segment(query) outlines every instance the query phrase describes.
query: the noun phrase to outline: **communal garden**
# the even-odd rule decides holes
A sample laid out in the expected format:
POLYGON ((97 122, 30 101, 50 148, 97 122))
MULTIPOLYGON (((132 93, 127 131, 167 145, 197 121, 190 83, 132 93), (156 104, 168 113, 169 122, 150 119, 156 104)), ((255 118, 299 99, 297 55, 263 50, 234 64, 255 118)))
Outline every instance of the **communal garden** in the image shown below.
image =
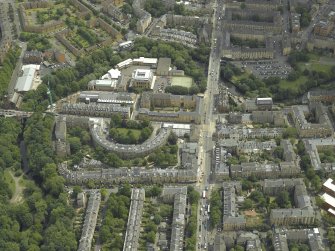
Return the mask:
POLYGON ((153 127, 151 126, 149 121, 143 121, 127 120, 123 118, 120 114, 115 114, 111 116, 109 136, 112 140, 118 143, 123 144, 140 144, 147 140, 151 136, 153 132, 153 127))
POLYGON ((318 150, 319 156, 321 163, 334 163, 335 161, 335 148, 332 146, 326 146, 324 147, 319 147, 318 150))

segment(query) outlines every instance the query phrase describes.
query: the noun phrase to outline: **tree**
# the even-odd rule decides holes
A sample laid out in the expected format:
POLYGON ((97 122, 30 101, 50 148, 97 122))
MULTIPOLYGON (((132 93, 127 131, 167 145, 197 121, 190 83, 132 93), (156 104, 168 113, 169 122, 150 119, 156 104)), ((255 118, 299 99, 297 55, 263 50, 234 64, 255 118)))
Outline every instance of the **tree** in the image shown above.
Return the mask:
POLYGON ((108 194, 108 190, 105 188, 101 188, 100 191, 101 195, 101 199, 104 200, 107 198, 108 194))
POLYGON ((56 197, 61 193, 64 191, 64 183, 65 181, 63 177, 56 175, 55 176, 47 178, 45 181, 44 186, 45 190, 51 194, 52 195, 56 197))
POLYGON ((142 129, 140 134, 140 138, 139 138, 141 143, 148 139, 151 135, 152 133, 152 129, 148 127, 146 127, 142 129))
POLYGON ((80 138, 76 137, 71 137, 70 139, 69 137, 69 141, 71 152, 71 153, 75 153, 79 151, 80 150, 82 145, 81 146, 81 142, 80 138))
POLYGON ((211 227, 215 227, 221 222, 222 212, 222 207, 221 196, 219 190, 214 190, 211 195, 210 200, 210 209, 211 207, 210 215, 210 219, 211 227))
POLYGON ((152 196, 156 197, 161 195, 162 191, 162 188, 156 185, 154 185, 151 190, 152 196))
POLYGON ((286 191, 282 191, 277 195, 276 200, 277 204, 282 208, 291 208, 292 206, 290 200, 289 193, 286 191))
POLYGON ((147 233, 146 236, 146 240, 151 243, 155 243, 155 241, 156 235, 154 231, 151 231, 147 233))
POLYGON ((110 127, 112 128, 116 128, 121 127, 122 119, 121 114, 119 113, 115 113, 117 114, 112 114, 111 116, 110 127))
POLYGON ((252 200, 251 200, 247 198, 247 199, 244 200, 243 204, 242 208, 243 206, 243 209, 248 210, 253 208, 253 204, 252 200))
POLYGON ((177 95, 187 95, 189 92, 188 88, 181 86, 175 85, 173 86, 168 86, 165 88, 165 92, 168 93, 174 94, 177 95))
POLYGON ((173 209, 171 205, 167 204, 161 204, 160 207, 160 209, 159 213, 162 218, 170 217, 172 215, 173 209))
POLYGON ((285 129, 283 133, 283 138, 287 139, 288 138, 296 138, 298 137, 298 133, 296 128, 292 127, 289 127, 285 129))
POLYGON ((185 15, 185 8, 184 4, 175 4, 174 7, 174 14, 179 15, 185 15))
POLYGON ((273 154, 274 156, 275 157, 279 159, 283 160, 283 156, 284 150, 282 146, 277 146, 274 150, 273 154))
POLYGON ((231 69, 227 67, 228 68, 224 68, 222 72, 221 77, 222 77, 228 80, 231 80, 234 74, 232 70, 231 69))
POLYGON ((128 184, 124 184, 120 189, 119 187, 119 191, 118 194, 123 195, 130 198, 131 194, 131 186, 128 184))
POLYGON ((82 188, 79 186, 74 186, 73 189, 72 196, 73 198, 77 198, 77 195, 82 192, 82 188))
POLYGON ((177 135, 173 132, 171 132, 168 138, 168 141, 170 145, 176 145, 178 140, 178 139, 177 135))

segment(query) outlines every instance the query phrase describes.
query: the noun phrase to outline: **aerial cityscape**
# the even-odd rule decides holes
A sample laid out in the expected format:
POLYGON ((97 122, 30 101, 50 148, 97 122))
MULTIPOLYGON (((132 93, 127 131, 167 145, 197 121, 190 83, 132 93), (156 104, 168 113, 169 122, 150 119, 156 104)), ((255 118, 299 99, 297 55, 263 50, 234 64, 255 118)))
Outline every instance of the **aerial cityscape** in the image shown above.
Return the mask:
POLYGON ((0 251, 201 251, 335 251, 335 0, 42 0, 0 0, 0 251))

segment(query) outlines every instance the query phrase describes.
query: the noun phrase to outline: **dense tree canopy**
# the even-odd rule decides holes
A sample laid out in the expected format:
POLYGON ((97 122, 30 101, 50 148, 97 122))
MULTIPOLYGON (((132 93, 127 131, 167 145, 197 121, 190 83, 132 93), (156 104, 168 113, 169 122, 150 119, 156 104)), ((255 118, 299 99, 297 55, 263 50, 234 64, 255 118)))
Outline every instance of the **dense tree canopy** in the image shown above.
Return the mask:
POLYGON ((5 57, 1 68, 0 69, 0 103, 2 103, 4 99, 4 97, 7 93, 7 89, 11 79, 12 74, 19 56, 20 54, 20 48, 16 47, 9 50, 5 57))

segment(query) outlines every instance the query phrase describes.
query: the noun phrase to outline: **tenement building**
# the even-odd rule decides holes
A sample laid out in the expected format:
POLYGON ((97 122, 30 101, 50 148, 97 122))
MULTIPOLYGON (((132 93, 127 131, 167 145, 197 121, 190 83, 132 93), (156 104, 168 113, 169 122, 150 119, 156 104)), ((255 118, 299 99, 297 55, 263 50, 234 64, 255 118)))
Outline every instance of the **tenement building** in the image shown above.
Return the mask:
POLYGON ((234 139, 238 139, 242 140, 242 139, 263 138, 263 137, 270 138, 274 138, 281 137, 283 133, 284 129, 282 128, 251 128, 241 127, 227 126, 223 126, 219 125, 216 132, 215 132, 213 136, 218 139, 225 139, 229 138, 234 139))
POLYGON ((315 137, 321 138, 328 137, 333 135, 333 129, 332 125, 328 116, 326 107, 319 102, 316 103, 312 102, 309 107, 303 106, 292 106, 292 117, 296 128, 298 132, 300 137, 304 137, 308 138, 315 137), (314 115, 315 121, 317 123, 312 123, 307 121, 306 116, 310 114, 314 115))
POLYGON ((300 173, 300 169, 296 162, 290 162, 284 161, 286 162, 280 162, 279 164, 270 162, 270 163, 247 162, 244 162, 240 164, 235 164, 230 166, 230 174, 232 178, 236 178, 240 177, 244 178, 249 177, 253 175, 260 178, 268 178, 289 177, 293 177, 300 173))
POLYGON ((102 147, 116 154, 121 158, 125 158, 143 157, 148 155, 166 143, 171 131, 171 128, 162 128, 158 134, 150 138, 141 144, 137 145, 133 145, 119 144, 115 142, 108 139, 103 127, 103 120, 99 119, 92 119, 90 122, 90 131, 92 136, 93 142, 97 145, 102 147))
POLYGON ((175 95, 164 93, 153 93, 143 92, 140 103, 140 108, 138 113, 137 118, 143 120, 147 119, 151 121, 173 122, 182 123, 190 123, 201 124, 201 116, 203 107, 202 104, 203 101, 201 97, 195 95, 191 96, 183 95, 175 95), (174 108, 176 107, 180 110, 175 112, 161 111, 150 111, 156 107, 159 108, 167 107, 174 108))
POLYGON ((236 190, 240 190, 241 185, 240 183, 232 182, 225 182, 223 185, 223 193, 222 191, 223 197, 223 229, 226 230, 240 230, 245 228, 246 226, 246 220, 244 216, 238 214, 238 210, 236 204, 236 190))
POLYGON ((265 180, 263 184, 263 190, 266 194, 273 195, 277 192, 285 190, 293 193, 294 198, 295 208, 288 208, 272 209, 270 213, 270 220, 271 224, 288 226, 289 225, 309 225, 314 223, 316 214, 311 204, 310 198, 307 192, 306 187, 302 179, 298 179, 288 180, 265 180))
POLYGON ((333 137, 328 137, 330 138, 323 138, 305 139, 303 140, 305 147, 306 151, 308 154, 310 158, 311 163, 314 170, 319 170, 323 169, 327 172, 332 172, 334 169, 334 163, 323 163, 321 162, 318 150, 321 149, 331 147, 335 148, 335 141, 333 137))
MULTIPOLYGON (((279 6, 281 6, 281 1, 279 0, 269 0, 271 1, 263 0, 246 0, 242 2, 244 3, 246 8, 249 9, 254 9, 261 10, 265 11, 272 10, 274 11, 278 9, 279 6)), ((228 0, 224 3, 230 8, 235 8, 240 9, 241 7, 241 1, 229 0, 228 0)))
POLYGON ((93 235, 94 234, 97 221, 98 214, 101 200, 101 195, 99 191, 90 191, 89 194, 90 195, 87 206, 86 211, 84 223, 82 229, 82 234, 79 243, 78 251, 87 251, 91 250, 93 235))
POLYGON ((153 108, 157 107, 161 108, 166 107, 181 107, 187 109, 195 109, 198 104, 200 98, 198 96, 194 95, 190 96, 191 95, 175 95, 168 93, 159 93, 143 92, 141 98, 140 103, 140 107, 149 109, 153 107, 153 108))
POLYGON ((243 29, 251 31, 256 31, 271 32, 275 34, 280 33, 282 29, 282 25, 280 12, 276 11, 267 11, 265 12, 261 10, 252 10, 252 11, 245 9, 244 10, 240 8, 238 9, 230 8, 226 8, 224 18, 225 20, 223 29, 232 29, 230 30, 239 29, 243 29))
POLYGON ((139 249, 138 248, 138 242, 140 234, 141 226, 141 221, 144 203, 145 197, 145 189, 133 188, 135 189, 132 189, 131 197, 131 201, 130 208, 128 216, 128 220, 124 242, 123 250, 126 251, 130 251, 139 249))
POLYGON ((184 234, 186 223, 186 217, 187 195, 187 189, 182 189, 174 195, 174 205, 173 214, 172 225, 171 236, 170 247, 170 251, 181 250, 183 249, 184 243, 184 234))
POLYGON ((274 251, 289 251, 288 244, 288 242, 294 242, 305 243, 309 245, 310 250, 317 251, 323 251, 325 250, 324 246, 322 242, 322 237, 318 228, 308 229, 277 229, 277 227, 274 231, 273 240, 274 251))
POLYGON ((223 47, 223 57, 239 60, 238 59, 244 60, 267 59, 272 59, 274 56, 273 40, 270 36, 262 38, 258 42, 259 38, 254 37, 250 35, 249 36, 245 36, 248 31, 239 31, 239 33, 235 30, 230 31, 226 30, 223 33, 223 40, 224 38, 223 47), (244 40, 251 39, 256 42, 260 44, 264 44, 263 46, 252 48, 244 46, 240 46, 233 43, 233 38, 237 38, 240 40, 244 40))
POLYGON ((74 104, 66 103, 68 104, 63 104, 60 112, 64 114, 77 115, 85 116, 100 117, 109 117, 113 114, 121 114, 123 117, 128 118, 130 117, 130 107, 128 106, 121 106, 121 104, 113 104, 91 103, 87 104, 83 103, 78 103, 74 104))
POLYGON ((108 167, 102 169, 100 165, 90 167, 94 170, 86 170, 72 171, 68 169, 66 163, 63 163, 58 166, 59 173, 66 179, 69 184, 77 185, 81 185, 85 184, 88 180, 94 180, 102 184, 109 185, 113 185, 125 183, 138 184, 145 184, 152 183, 156 184, 173 183, 195 183, 197 180, 197 169, 174 169, 170 168, 164 169, 156 168, 148 169, 144 168, 136 167, 129 169, 127 167, 123 168, 112 168, 108 167))

